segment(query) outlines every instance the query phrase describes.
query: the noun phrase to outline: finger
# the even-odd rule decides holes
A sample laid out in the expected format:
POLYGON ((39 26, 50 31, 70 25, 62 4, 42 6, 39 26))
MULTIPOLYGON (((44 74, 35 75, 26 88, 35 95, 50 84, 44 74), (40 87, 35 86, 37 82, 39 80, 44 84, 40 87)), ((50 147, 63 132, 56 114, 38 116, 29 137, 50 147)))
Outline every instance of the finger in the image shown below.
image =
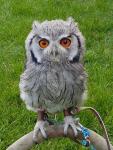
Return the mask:
POLYGON ((67 135, 68 126, 70 125, 66 124, 64 126, 64 135, 67 135))
POLYGON ((75 125, 76 124, 70 124, 70 125, 72 128, 74 132, 75 138, 77 136, 78 132, 77 133, 77 129, 75 125))
POLYGON ((47 138, 47 135, 43 127, 41 128, 40 129, 40 130, 44 138, 47 138))
POLYGON ((36 141, 37 141, 37 137, 38 135, 39 129, 34 129, 33 134, 33 140, 36 141))

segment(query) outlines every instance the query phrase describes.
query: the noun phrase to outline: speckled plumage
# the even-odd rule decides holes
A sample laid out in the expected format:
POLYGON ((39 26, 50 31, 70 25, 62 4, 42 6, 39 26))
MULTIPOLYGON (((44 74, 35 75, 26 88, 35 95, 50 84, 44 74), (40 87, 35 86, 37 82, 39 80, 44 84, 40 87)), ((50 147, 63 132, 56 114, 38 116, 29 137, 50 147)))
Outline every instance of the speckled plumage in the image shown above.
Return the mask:
POLYGON ((83 100, 84 94, 86 90, 86 74, 84 70, 83 64, 83 55, 85 46, 84 45, 84 39, 81 33, 78 28, 77 24, 74 23, 73 19, 69 19, 67 21, 59 20, 47 21, 40 23, 38 22, 34 22, 32 30, 28 36, 26 40, 26 53, 27 57, 26 68, 23 74, 21 75, 19 87, 20 87, 21 97, 24 101, 28 109, 35 111, 39 108, 44 108, 47 112, 54 113, 62 111, 67 108, 76 106, 81 104, 83 100), (67 36, 71 36, 72 43, 70 48, 66 49, 62 47, 59 43, 60 39, 67 36), (46 38, 50 41, 49 46, 45 49, 41 49, 38 44, 39 38, 46 38), (54 53, 57 52, 57 56, 56 53, 54 53))

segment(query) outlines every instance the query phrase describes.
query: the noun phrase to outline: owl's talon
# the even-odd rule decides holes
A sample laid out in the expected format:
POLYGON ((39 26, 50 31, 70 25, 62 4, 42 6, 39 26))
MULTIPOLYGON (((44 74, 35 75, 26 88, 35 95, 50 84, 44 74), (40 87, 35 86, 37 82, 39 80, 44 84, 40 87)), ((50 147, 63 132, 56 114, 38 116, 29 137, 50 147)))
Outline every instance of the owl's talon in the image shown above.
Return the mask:
MULTIPOLYGON (((64 135, 67 135, 68 129, 68 128, 70 125, 72 129, 73 129, 75 137, 76 137, 78 133, 76 124, 76 120, 71 116, 65 116, 64 121, 64 135)), ((78 122, 78 117, 77 119, 77 124, 78 122)))
POLYGON ((37 122, 34 128, 33 135, 33 139, 36 143, 38 134, 40 131, 42 135, 45 139, 47 139, 47 135, 45 131, 45 126, 49 125, 48 124, 48 122, 46 121, 41 120, 43 121, 37 121, 37 122))

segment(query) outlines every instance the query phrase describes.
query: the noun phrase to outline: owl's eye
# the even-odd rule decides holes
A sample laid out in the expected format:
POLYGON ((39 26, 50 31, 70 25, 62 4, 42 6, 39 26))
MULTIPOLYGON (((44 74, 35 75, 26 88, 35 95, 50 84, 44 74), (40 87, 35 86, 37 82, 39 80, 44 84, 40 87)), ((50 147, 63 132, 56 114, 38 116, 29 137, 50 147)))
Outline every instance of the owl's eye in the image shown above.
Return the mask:
POLYGON ((41 39, 39 42, 39 46, 42 48, 46 48, 49 44, 49 41, 46 39, 41 39))
POLYGON ((60 40, 60 44, 65 48, 69 48, 69 47, 71 44, 71 40, 68 38, 64 38, 60 40))

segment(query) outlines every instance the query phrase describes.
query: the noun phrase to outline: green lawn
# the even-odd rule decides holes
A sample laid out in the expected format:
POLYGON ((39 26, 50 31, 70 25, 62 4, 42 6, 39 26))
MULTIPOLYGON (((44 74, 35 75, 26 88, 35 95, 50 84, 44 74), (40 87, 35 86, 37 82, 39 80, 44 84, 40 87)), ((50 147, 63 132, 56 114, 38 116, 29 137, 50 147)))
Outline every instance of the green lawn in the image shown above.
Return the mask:
MULTIPOLYGON (((36 114, 27 110, 22 102, 19 97, 19 90, 18 86, 19 82, 19 77, 23 70, 25 55, 24 43, 25 39, 31 28, 33 20, 41 20, 50 19, 48 20, 59 18, 65 19, 69 16, 73 16, 78 23, 82 32, 86 39, 86 45, 85 66, 89 76, 88 81, 88 88, 89 94, 88 99, 86 105, 94 107, 99 111, 106 125, 110 138, 113 144, 113 1, 111 0, 20 0, 0 0, 0 150, 4 150, 12 143, 26 133, 32 130, 35 124, 36 118, 36 114)), ((47 148, 51 150, 78 150, 85 149, 73 142, 67 139, 57 139, 55 140, 46 141, 38 147, 40 148, 34 147, 33 150, 46 150, 47 148)), ((89 128, 94 130, 101 134, 102 133, 95 118, 88 112, 81 112, 79 116, 83 124, 89 128)), ((59 121, 63 116, 57 116, 59 121)))

